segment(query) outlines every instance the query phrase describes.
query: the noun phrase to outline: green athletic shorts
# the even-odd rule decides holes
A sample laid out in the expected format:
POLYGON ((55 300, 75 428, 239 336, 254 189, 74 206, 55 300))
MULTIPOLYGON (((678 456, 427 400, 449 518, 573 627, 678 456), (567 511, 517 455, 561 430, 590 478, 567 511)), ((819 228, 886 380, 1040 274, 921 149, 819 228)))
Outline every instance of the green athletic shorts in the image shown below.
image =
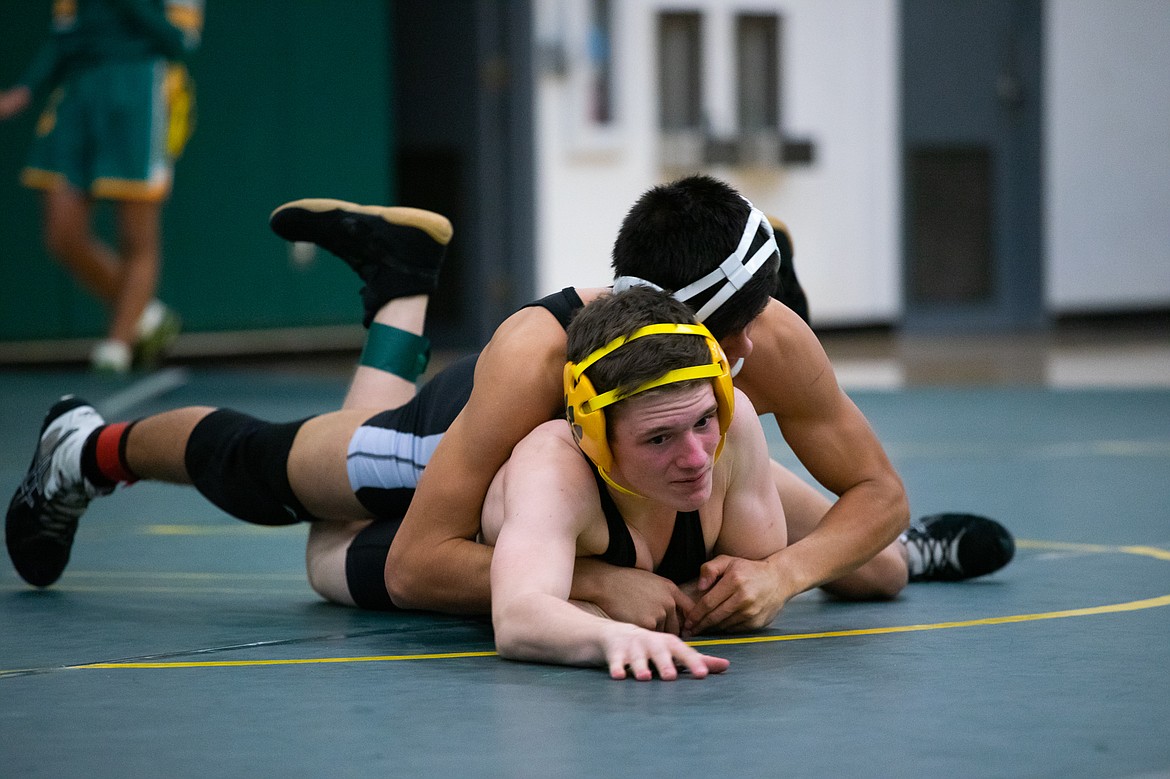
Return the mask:
POLYGON ((99 199, 161 201, 170 194, 173 166, 190 133, 193 98, 185 67, 159 59, 110 63, 81 70, 54 91, 38 121, 26 168, 21 173, 22 184, 36 189, 51 189, 66 183, 99 199))

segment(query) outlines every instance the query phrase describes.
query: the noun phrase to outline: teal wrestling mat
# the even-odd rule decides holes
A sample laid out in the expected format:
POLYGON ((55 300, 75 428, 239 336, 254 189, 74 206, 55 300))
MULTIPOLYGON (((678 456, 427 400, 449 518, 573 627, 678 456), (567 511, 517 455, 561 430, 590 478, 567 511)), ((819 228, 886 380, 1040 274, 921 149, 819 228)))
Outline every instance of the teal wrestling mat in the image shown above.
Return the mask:
MULTIPOLYGON (((914 516, 955 510, 986 514, 1008 525, 1020 540, 1015 561, 998 574, 962 584, 911 584, 895 602, 850 604, 809 593, 794 600, 767 630, 747 636, 703 638, 704 651, 731 659, 728 673, 701 681, 613 682, 603 670, 512 663, 495 657, 488 621, 412 613, 368 614, 323 603, 307 586, 304 570, 305 527, 260 528, 233 521, 190 489, 141 482, 93 504, 80 525, 70 567, 55 587, 39 592, 24 586, 5 556, 0 568, 0 774, 15 777, 247 776, 558 777, 640 776, 1111 777, 1166 775, 1170 761, 1170 390, 1061 391, 1028 387, 852 392, 906 481, 914 516)), ((95 403, 111 418, 127 419, 190 404, 231 406, 272 420, 289 420, 338 407, 345 390, 343 381, 270 371, 170 369, 143 379, 102 379, 70 372, 0 373, 0 485, 6 502, 25 472, 44 412, 58 396, 71 391, 95 403)), ((773 425, 767 427, 776 459, 796 466, 773 425)))

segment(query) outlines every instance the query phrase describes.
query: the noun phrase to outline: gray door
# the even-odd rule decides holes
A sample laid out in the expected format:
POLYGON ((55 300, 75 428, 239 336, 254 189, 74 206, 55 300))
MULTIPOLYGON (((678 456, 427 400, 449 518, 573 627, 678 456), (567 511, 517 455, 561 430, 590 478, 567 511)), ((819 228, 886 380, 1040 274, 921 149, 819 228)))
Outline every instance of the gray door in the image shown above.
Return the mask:
POLYGON ((1038 327, 1044 323, 1041 230, 1041 0, 902 0, 903 59, 902 86, 904 217, 904 326, 909 329, 1013 329, 1038 327))

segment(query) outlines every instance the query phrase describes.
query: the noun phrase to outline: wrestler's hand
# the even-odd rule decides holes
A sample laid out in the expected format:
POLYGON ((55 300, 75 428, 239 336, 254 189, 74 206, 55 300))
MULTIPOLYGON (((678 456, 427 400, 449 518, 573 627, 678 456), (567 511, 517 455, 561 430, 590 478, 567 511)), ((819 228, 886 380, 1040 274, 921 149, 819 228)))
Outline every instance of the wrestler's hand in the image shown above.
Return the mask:
POLYGON ((6 120, 20 113, 29 103, 31 99, 31 92, 27 87, 18 86, 7 90, 0 91, 0 121, 6 120))
POLYGON ((603 638, 605 657, 611 677, 619 680, 631 675, 639 681, 647 681, 652 679, 656 670, 660 679, 668 681, 677 679, 680 666, 696 678, 703 678, 710 673, 721 673, 729 667, 729 660, 701 654, 674 635, 646 630, 629 624, 614 623, 603 638))
POLYGON ((697 588, 702 594, 694 608, 687 612, 684 623, 684 635, 694 635, 714 631, 727 632, 752 630, 764 627, 773 621, 786 602, 794 595, 774 566, 765 561, 756 561, 724 555, 719 555, 702 566, 697 588))
POLYGON ((591 558, 577 558, 571 598, 597 604, 611 619, 645 628, 677 635, 681 633, 683 616, 695 606, 694 601, 669 580, 644 570, 614 566, 591 558))

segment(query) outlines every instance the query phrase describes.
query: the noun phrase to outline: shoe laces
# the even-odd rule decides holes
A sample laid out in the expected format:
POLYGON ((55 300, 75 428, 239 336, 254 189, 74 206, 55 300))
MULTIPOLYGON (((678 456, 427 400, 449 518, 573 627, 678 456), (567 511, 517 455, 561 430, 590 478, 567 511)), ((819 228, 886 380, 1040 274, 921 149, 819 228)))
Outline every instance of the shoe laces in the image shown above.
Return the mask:
POLYGON ((906 534, 906 542, 913 545, 918 553, 923 566, 920 576, 929 576, 943 570, 962 571, 958 561, 958 543, 964 532, 938 536, 932 535, 929 529, 915 523, 906 534))
POLYGON ((58 495, 55 499, 46 501, 39 518, 38 535, 50 537, 68 543, 75 534, 80 518, 84 513, 90 500, 84 493, 73 491, 58 495))
POLYGON ((87 483, 80 471, 80 451, 86 432, 77 426, 62 430, 52 431, 42 440, 40 454, 35 465, 20 486, 17 497, 31 506, 35 505, 38 493, 43 501, 42 520, 56 526, 63 522, 75 524, 92 499, 100 491, 87 483))

